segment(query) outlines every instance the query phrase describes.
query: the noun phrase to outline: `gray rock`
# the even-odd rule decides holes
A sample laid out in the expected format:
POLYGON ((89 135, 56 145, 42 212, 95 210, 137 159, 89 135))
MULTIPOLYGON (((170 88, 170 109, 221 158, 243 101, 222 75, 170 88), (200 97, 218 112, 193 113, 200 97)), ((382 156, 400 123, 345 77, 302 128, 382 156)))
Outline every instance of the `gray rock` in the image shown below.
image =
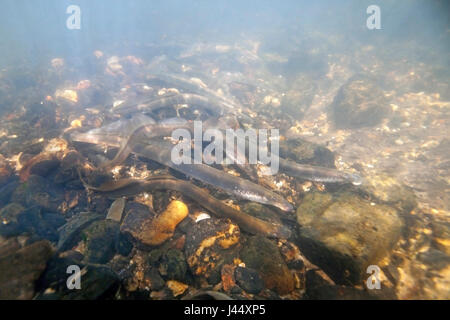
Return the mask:
POLYGON ((125 207, 126 202, 125 198, 119 198, 114 201, 108 211, 106 218, 117 222, 120 223, 122 219, 122 215, 125 207))
POLYGON ((9 203, 12 195, 17 187, 19 186, 19 182, 17 180, 13 180, 0 187, 0 207, 2 207, 9 203))

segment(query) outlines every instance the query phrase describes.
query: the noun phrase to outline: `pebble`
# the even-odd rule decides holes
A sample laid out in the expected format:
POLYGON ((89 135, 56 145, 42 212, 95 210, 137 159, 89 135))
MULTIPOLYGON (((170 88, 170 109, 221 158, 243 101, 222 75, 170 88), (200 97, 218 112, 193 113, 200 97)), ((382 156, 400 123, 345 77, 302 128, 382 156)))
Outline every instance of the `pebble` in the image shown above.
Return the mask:
POLYGON ((126 202, 125 198, 119 198, 114 201, 109 209, 107 214, 106 219, 112 220, 120 223, 125 206, 126 202))

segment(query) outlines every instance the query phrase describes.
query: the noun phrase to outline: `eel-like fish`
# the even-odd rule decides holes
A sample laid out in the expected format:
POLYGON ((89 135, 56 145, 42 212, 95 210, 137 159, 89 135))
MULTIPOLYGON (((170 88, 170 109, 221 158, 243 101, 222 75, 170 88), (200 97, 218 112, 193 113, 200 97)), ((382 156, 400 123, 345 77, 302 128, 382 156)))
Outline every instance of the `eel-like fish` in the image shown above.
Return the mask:
POLYGON ((242 108, 242 106, 236 102, 230 99, 220 95, 202 83, 200 79, 192 78, 189 79, 179 75, 171 74, 158 74, 151 77, 155 79, 184 90, 187 92, 196 92, 202 95, 217 99, 223 103, 223 105, 229 109, 229 111, 236 110, 242 108))
POLYGON ((158 98, 143 99, 139 102, 125 102, 115 107, 113 111, 122 114, 126 114, 136 112, 144 112, 148 113, 163 108, 183 104, 187 104, 202 108, 216 115, 223 115, 225 107, 223 102, 212 98, 190 93, 179 93, 158 98))
MULTIPOLYGON (((174 145, 167 141, 148 141, 145 139, 133 145, 133 152, 165 165, 190 177, 219 188, 230 194, 234 195, 242 199, 253 201, 277 207, 284 211, 293 211, 293 206, 280 195, 252 182, 232 175, 204 164, 190 164, 187 160, 180 164, 173 163, 171 159, 171 152, 174 145)), ((103 143, 115 147, 120 147, 123 140, 119 141, 121 137, 111 137, 112 132, 116 131, 120 128, 127 129, 132 128, 133 132, 140 123, 151 120, 140 117, 139 120, 133 120, 134 126, 129 124, 127 120, 120 120, 116 123, 107 127, 109 135, 98 129, 95 129, 83 134, 73 133, 71 136, 72 140, 77 141, 91 143, 103 143), (102 141, 105 136, 107 137, 102 141)), ((122 133, 122 139, 126 139, 125 136, 130 136, 130 130, 127 135, 122 133)))
POLYGON ((330 168, 300 164, 293 161, 288 160, 280 158, 279 159, 280 170, 290 176, 298 177, 304 179, 317 182, 332 183, 341 183, 350 182, 355 185, 360 185, 362 182, 362 178, 358 175, 354 173, 351 173, 330 168))
POLYGON ((180 180, 170 176, 165 175, 163 176, 156 176, 145 179, 124 179, 108 182, 98 187, 89 186, 83 181, 87 188, 104 193, 109 196, 116 198, 124 196, 133 196, 143 192, 155 190, 172 190, 177 191, 197 202, 206 209, 210 211, 217 216, 228 218, 237 223, 243 230, 253 234, 261 234, 270 237, 286 239, 290 237, 291 233, 290 229, 283 225, 278 224, 262 220, 235 209, 214 198, 204 190, 186 181, 180 180))
POLYGON ((165 165, 188 176, 221 189, 228 193, 243 199, 274 206, 284 211, 293 211, 293 206, 280 195, 252 182, 233 175, 204 164, 193 164, 187 162, 192 159, 187 159, 180 164, 174 164, 171 159, 171 150, 174 146, 169 141, 153 141, 149 144, 137 144, 134 148, 134 152, 165 165))

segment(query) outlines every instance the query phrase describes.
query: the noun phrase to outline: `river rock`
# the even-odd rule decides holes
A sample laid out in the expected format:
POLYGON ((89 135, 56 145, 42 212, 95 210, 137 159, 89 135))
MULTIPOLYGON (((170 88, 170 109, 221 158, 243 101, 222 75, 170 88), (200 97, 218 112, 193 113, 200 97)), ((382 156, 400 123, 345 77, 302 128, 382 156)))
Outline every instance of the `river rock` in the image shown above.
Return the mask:
POLYGON ((161 276, 159 272, 154 268, 149 268, 145 275, 145 278, 149 279, 150 285, 151 286, 149 286, 152 291, 157 291, 161 290, 164 286, 165 285, 165 281, 161 276))
POLYGON ((243 205, 241 209, 243 213, 244 212, 259 219, 271 222, 277 224, 282 224, 278 214, 268 207, 263 205, 259 203, 252 202, 248 202, 243 205))
POLYGON ((161 244, 171 237, 173 234, 177 225, 188 215, 188 207, 182 202, 174 199, 162 213, 156 216, 150 213, 149 208, 145 206, 146 210, 141 208, 137 210, 126 211, 126 215, 121 227, 121 231, 129 234, 135 239, 146 246, 156 246, 161 244))
POLYGON ((297 210, 297 219, 300 227, 298 244, 303 254, 313 263, 320 267, 338 284, 359 284, 367 277, 366 270, 369 265, 375 264, 388 254, 401 235, 404 227, 404 222, 395 208, 382 204, 372 204, 356 195, 348 193, 334 194, 313 192, 306 195, 297 210))
POLYGON ((18 235, 25 230, 19 226, 19 217, 25 213, 25 208, 21 205, 17 203, 11 203, 3 207, 0 211, 0 218, 1 222, 0 227, 0 236, 7 237, 11 236, 18 235))
POLYGON ((188 267, 184 253, 180 250, 174 249, 170 249, 161 256, 159 267, 159 272, 165 279, 170 280, 177 280, 182 282, 186 282, 186 275, 188 267))
POLYGON ((279 149, 280 156, 283 158, 289 159, 299 163, 306 164, 335 168, 335 159, 334 155, 330 150, 325 147, 319 145, 302 139, 297 138, 295 139, 289 139, 285 141, 280 141, 279 149))
POLYGON ((106 218, 117 222, 120 223, 122 219, 122 216, 126 202, 125 198, 119 198, 114 201, 108 211, 106 218))
POLYGON ((2 207, 9 203, 12 195, 17 187, 19 186, 19 182, 15 179, 3 185, 1 185, 0 190, 0 207, 2 207))
POLYGON ((63 278, 64 285, 57 292, 53 289, 40 293, 37 299, 42 300, 95 300, 112 299, 117 291, 120 284, 117 275, 112 271, 110 267, 105 266, 91 265, 84 266, 76 264, 81 268, 81 289, 69 290, 65 284, 67 279, 71 275, 66 273, 63 278))
POLYGON ((11 203, 0 210, 0 218, 2 222, 0 225, 0 235, 7 237, 20 235, 24 233, 33 234, 36 239, 46 239, 57 242, 58 238, 57 228, 61 226, 65 221, 63 217, 58 214, 46 213, 42 213, 38 207, 34 207, 27 209, 17 203, 11 203))
POLYGON ((60 228, 59 233, 59 238, 57 246, 58 251, 65 251, 71 248, 77 244, 81 239, 81 231, 95 221, 103 218, 103 216, 98 214, 89 212, 85 212, 74 216, 65 224, 60 228))
POLYGON ((396 207, 403 212, 408 213, 414 209, 417 205, 416 197, 412 189, 405 185, 386 173, 382 173, 375 175, 371 175, 364 178, 364 182, 362 186, 362 189, 379 200, 396 207))
POLYGON ((64 201, 64 191, 50 182, 46 179, 37 175, 30 175, 27 181, 26 181, 16 188, 11 197, 11 201, 20 203, 27 207, 32 207, 36 206, 51 212, 61 212, 62 204, 64 201))
POLYGON ((83 258, 84 258, 82 254, 76 251, 69 250, 58 254, 53 255, 48 262, 45 270, 39 279, 37 283, 37 289, 39 290, 38 299, 46 296, 45 291, 49 292, 53 292, 52 296, 56 296, 67 289, 66 281, 69 275, 67 272, 68 267, 72 265, 77 265, 81 269, 85 266, 82 262, 83 258))
POLYGON ((294 278, 282 257, 276 244, 270 240, 261 236, 255 236, 248 239, 248 241, 244 244, 240 254, 241 260, 245 263, 246 267, 251 268, 257 271, 264 282, 266 288, 275 291, 280 295, 290 293, 294 288, 294 278))
POLYGON ((311 79, 307 75, 303 75, 296 78, 298 79, 292 83, 291 87, 281 99, 281 111, 286 113, 292 116, 296 119, 301 119, 310 106, 312 102, 317 91, 317 87, 311 79))
POLYGON ((86 251, 85 252, 85 260, 90 263, 105 264, 113 257, 116 251, 116 242, 118 241, 119 229, 119 225, 116 221, 108 220, 100 220, 94 222, 82 232, 81 236, 85 244, 86 251))
POLYGON ((232 263, 233 259, 238 256, 238 247, 240 236, 240 231, 238 226, 227 219, 221 219, 211 218, 202 220, 195 224, 186 234, 185 253, 189 267, 192 273, 197 276, 202 276, 208 278, 212 275, 217 278, 217 274, 220 279, 220 271, 223 265, 227 263, 232 263))
POLYGON ((248 293, 254 294, 258 294, 260 292, 264 289, 264 284, 262 280, 257 271, 250 268, 242 267, 237 267, 234 274, 237 284, 244 290, 248 293))
POLYGON ((431 225, 433 232, 433 242, 432 242, 435 247, 450 256, 450 223, 445 221, 432 221, 431 225))
POLYGON ((391 108, 383 91, 374 80, 363 75, 356 75, 340 88, 331 106, 331 116, 336 126, 340 128, 355 128, 375 126, 390 114, 391 108))
MULTIPOLYGON (((0 244, 0 299, 30 299, 34 297, 36 281, 45 269, 48 259, 53 255, 53 249, 48 241, 42 240, 20 249, 18 245, 7 244, 9 245, 0 244)), ((14 242, 15 240, 8 240, 14 242)))

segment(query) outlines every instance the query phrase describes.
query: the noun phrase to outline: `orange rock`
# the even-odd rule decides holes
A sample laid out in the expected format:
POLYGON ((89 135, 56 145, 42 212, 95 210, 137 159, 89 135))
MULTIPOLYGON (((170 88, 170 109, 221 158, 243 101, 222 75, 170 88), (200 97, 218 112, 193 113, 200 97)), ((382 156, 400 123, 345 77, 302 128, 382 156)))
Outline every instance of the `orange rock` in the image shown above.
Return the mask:
POLYGON ((64 89, 66 90, 57 90, 55 93, 55 98, 62 98, 66 100, 74 103, 78 102, 78 95, 76 91, 74 90, 68 89, 64 89))
POLYGON ((170 203, 165 211, 157 217, 152 220, 147 220, 142 227, 142 237, 139 239, 145 244, 154 246, 161 244, 172 236, 177 225, 188 216, 188 208, 182 201, 175 200, 170 203))
POLYGON ((176 297, 182 294, 187 290, 188 286, 188 285, 185 284, 174 280, 170 280, 166 283, 168 287, 172 292, 173 296, 176 297))

